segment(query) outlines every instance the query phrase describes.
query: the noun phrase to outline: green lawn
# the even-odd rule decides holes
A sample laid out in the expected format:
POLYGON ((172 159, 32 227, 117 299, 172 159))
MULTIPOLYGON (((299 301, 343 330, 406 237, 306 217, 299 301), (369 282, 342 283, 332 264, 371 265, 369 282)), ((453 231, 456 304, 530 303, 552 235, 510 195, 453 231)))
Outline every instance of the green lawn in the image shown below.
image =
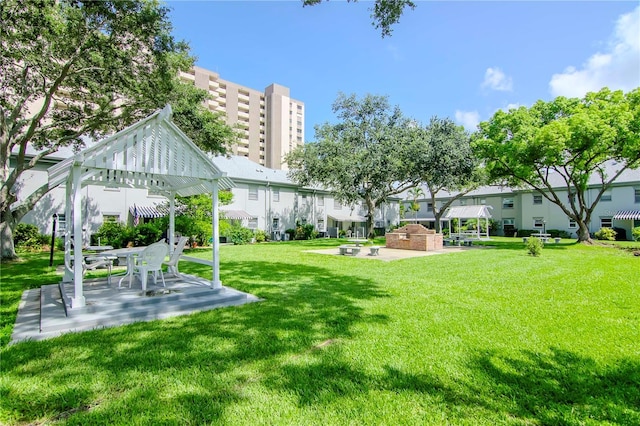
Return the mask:
MULTIPOLYGON (((0 394, 0 422, 8 424, 116 424, 343 425, 348 424, 561 425, 640 424, 640 257, 619 248, 577 245, 568 240, 545 247, 540 258, 528 256, 520 239, 496 239, 492 248, 388 262, 308 253, 304 251, 340 243, 328 240, 221 247, 221 273, 224 284, 264 298, 263 302, 164 320, 74 334, 45 341, 6 346, 22 289, 57 281, 48 264, 48 254, 26 256, 22 263, 1 265, 2 331, 0 394)), ((209 276, 210 270, 199 264, 181 263, 181 271, 209 276)))

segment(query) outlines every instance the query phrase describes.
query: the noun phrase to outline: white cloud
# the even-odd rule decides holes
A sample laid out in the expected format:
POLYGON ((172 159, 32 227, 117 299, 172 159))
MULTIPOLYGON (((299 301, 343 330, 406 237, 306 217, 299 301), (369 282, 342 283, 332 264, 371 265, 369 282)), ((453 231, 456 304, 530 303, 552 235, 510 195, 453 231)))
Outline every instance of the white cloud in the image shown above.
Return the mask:
POLYGON ((549 84, 552 96, 583 97, 587 92, 598 91, 604 87, 614 90, 628 91, 640 86, 640 5, 635 10, 618 18, 613 36, 606 51, 593 54, 581 68, 569 67, 562 73, 553 75, 549 84))
POLYGON ((482 84, 482 88, 488 88, 499 91, 512 91, 512 78, 505 75, 501 69, 496 67, 497 68, 488 68, 485 73, 485 77, 482 84))
POLYGON ((519 103, 511 103, 506 106, 507 107, 501 108, 501 109, 506 112, 507 112, 512 109, 517 109, 524 105, 522 105, 519 103))
POLYGON ((472 132, 476 130, 478 125, 480 122, 480 117, 478 111, 465 111, 455 110, 455 121, 463 125, 465 129, 472 132))

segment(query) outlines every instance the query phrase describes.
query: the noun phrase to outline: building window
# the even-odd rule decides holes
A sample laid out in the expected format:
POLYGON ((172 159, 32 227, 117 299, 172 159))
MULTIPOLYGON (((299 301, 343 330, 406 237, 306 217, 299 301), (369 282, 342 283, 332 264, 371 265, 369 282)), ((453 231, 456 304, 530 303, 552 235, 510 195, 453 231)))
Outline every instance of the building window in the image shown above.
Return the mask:
POLYGON ((541 205, 542 203, 542 195, 533 195, 533 204, 536 205, 541 205))
POLYGON ((544 219, 542 218, 533 218, 533 228, 536 229, 544 229, 545 225, 544 219))
POLYGON ((324 206, 324 196, 321 195, 317 197, 317 205, 321 207, 324 206))
POLYGON ((600 220, 600 224, 601 228, 612 228, 612 218, 610 217, 601 217, 600 220))
POLYGON ((433 204, 431 203, 427 203, 427 212, 433 212, 433 204))
POLYGON ((573 192, 569 192, 568 197, 568 201, 571 203, 575 203, 576 199, 576 194, 573 192))
POLYGON ((273 218, 272 221, 272 230, 276 231, 279 230, 279 218, 273 218))
POLYGON ((116 214, 103 214, 103 223, 115 223, 119 222, 120 217, 116 214))
POLYGON ((280 193, 279 188, 272 188, 272 201, 277 202, 281 201, 280 200, 280 193))
POLYGON ((258 200, 258 187, 253 185, 248 187, 248 199, 251 200, 258 200))
POLYGON ((248 228, 251 229, 257 229, 258 225, 258 219, 256 218, 252 218, 248 219, 248 228))
POLYGON ((607 202, 612 201, 612 197, 611 190, 606 190, 602 195, 600 201, 607 202))
POLYGON ((307 203, 308 205, 308 201, 307 194, 301 194, 301 199, 302 203, 306 205, 307 203))
POLYGON ((513 218, 503 218, 502 221, 503 230, 506 227, 511 226, 512 228, 515 224, 515 219, 513 218))
POLYGON ((576 229, 577 227, 577 222, 574 220, 570 218, 569 219, 568 228, 572 229, 576 229))
POLYGON ((480 201, 480 205, 485 205, 486 203, 486 198, 481 198, 480 201))
POLYGON ((321 232, 324 232, 325 230, 325 224, 324 219, 318 219, 317 224, 317 230, 321 232))
POLYGON ((510 198, 503 198, 502 207, 504 209, 510 209, 514 208, 514 199, 509 197, 510 198))
POLYGON ((634 191, 634 199, 635 203, 640 203, 640 188, 635 188, 634 191))
POLYGON ((336 199, 334 199, 334 209, 336 210, 340 210, 342 209, 342 205, 341 205, 340 201, 339 201, 336 199))

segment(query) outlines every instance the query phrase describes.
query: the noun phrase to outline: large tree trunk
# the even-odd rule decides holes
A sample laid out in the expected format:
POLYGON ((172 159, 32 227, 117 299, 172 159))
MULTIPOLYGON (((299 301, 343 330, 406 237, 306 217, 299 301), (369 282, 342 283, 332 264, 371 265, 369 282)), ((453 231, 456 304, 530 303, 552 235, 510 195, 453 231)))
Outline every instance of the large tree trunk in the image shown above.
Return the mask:
POLYGON ((590 234, 587 226, 585 222, 579 220, 578 225, 578 229, 577 233, 578 237, 577 241, 580 242, 591 243, 593 242, 590 236, 590 234))
POLYGON ((12 211, 8 210, 0 212, 0 259, 4 260, 7 259, 16 259, 17 257, 15 250, 13 236, 16 224, 12 211))
POLYGON ((367 206, 367 231, 368 233, 367 238, 371 239, 375 238, 374 223, 374 214, 375 206, 374 201, 369 198, 365 198, 365 202, 367 206))

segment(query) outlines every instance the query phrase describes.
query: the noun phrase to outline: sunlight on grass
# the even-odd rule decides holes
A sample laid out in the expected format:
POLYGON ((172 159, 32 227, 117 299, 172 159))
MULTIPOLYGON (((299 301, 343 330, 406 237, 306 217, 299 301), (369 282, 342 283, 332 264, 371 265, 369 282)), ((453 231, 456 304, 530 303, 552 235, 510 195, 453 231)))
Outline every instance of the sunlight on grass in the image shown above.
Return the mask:
MULTIPOLYGON (((640 325, 639 284, 640 260, 627 250, 608 247, 577 245, 570 241, 545 246, 540 257, 528 256, 521 239, 495 239, 483 249, 387 262, 310 253, 306 250, 338 246, 339 242, 328 240, 221 247, 221 273, 224 284, 263 298, 263 302, 168 319, 62 336, 54 339, 6 346, 22 290, 57 281, 45 255, 27 255, 20 265, 2 265, 3 334, 0 421, 7 424, 64 422, 74 424, 338 424, 640 424, 640 325)), ((180 271, 209 277, 211 271, 201 264, 181 262, 180 271)), ((193 250, 188 255, 210 258, 210 250, 193 250)))

